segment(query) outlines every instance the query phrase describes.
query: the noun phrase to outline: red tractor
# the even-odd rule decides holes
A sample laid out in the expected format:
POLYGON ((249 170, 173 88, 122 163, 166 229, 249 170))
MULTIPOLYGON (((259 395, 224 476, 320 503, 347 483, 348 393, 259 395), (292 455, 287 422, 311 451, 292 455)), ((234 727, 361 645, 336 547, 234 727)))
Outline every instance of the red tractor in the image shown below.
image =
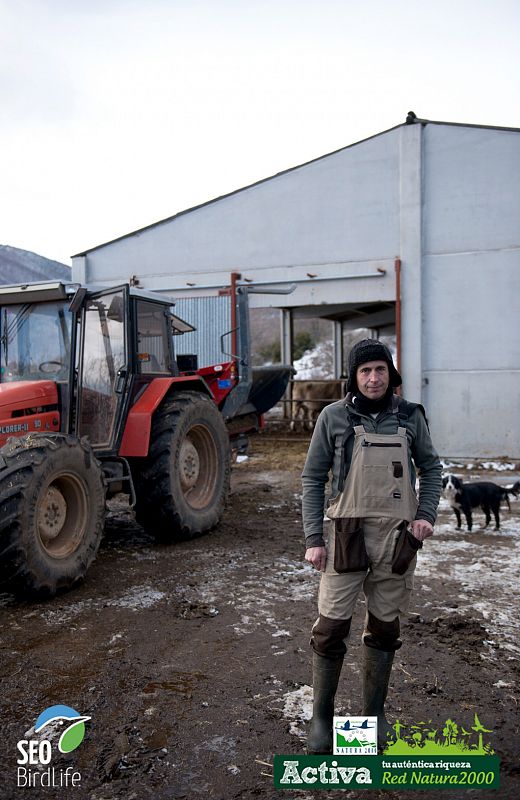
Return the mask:
MULTIPOLYGON (((160 537, 170 539, 195 537, 218 524, 227 498, 230 473, 230 439, 258 427, 260 415, 282 396, 291 373, 289 367, 261 377, 255 389, 247 360, 239 357, 197 370, 196 356, 177 356, 174 350, 174 336, 194 329, 172 312, 172 300, 125 285, 100 291, 59 283, 0 288, 0 581, 7 589, 21 595, 48 596, 70 588, 83 579, 97 552, 104 527, 105 499, 123 490, 129 494, 139 522, 160 537)), ((233 294, 232 305, 239 328, 240 317, 233 294)), ((248 335, 245 316, 241 335, 248 335)))

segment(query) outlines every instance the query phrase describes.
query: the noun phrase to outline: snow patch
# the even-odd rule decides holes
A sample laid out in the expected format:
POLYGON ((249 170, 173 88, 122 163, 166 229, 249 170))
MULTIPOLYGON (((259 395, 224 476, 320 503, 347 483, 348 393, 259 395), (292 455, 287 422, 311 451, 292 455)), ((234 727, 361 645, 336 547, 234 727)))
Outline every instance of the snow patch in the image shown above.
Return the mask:
POLYGON ((113 599, 108 601, 107 605, 127 608, 138 609, 148 608, 153 606, 166 597, 166 593, 161 591, 155 590, 150 587, 135 587, 120 598, 113 599))
POLYGON ((296 360, 293 364, 296 371, 296 380, 329 379, 334 377, 333 358, 333 346, 332 341, 328 340, 318 344, 313 350, 306 351, 300 359, 296 360))
POLYGON ((290 733, 301 738, 306 738, 306 731, 300 726, 312 718, 313 692, 312 687, 308 685, 303 685, 296 690, 284 694, 282 698, 284 705, 282 711, 283 716, 290 720, 290 733))
POLYGON ((470 471, 475 470, 492 471, 496 471, 500 472, 505 471, 516 471, 519 467, 517 462, 487 461, 478 461, 474 463, 471 461, 453 461, 445 459, 440 461, 444 470, 453 469, 461 469, 470 471))

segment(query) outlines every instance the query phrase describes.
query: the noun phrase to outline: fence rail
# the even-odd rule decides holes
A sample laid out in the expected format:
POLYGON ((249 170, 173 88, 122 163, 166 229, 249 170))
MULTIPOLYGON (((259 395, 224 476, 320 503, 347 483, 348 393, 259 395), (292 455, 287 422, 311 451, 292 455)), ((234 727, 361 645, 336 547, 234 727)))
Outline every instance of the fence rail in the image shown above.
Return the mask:
POLYGON ((301 423, 303 427, 312 427, 313 422, 307 414, 295 416, 294 411, 295 404, 323 404, 324 407, 340 398, 320 397, 314 397, 306 399, 292 397, 294 385, 307 383, 328 385, 340 381, 346 385, 345 379, 332 379, 318 378, 316 379, 289 380, 287 392, 291 394, 282 398, 278 402, 268 413, 268 417, 269 423, 291 423, 291 428, 296 423, 301 423))

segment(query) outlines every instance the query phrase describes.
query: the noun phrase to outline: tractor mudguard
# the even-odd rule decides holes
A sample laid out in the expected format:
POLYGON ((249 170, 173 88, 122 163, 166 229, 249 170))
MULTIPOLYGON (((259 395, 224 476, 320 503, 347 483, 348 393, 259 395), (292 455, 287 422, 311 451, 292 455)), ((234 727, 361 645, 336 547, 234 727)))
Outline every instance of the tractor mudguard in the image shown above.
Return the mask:
POLYGON ((0 384, 0 447, 6 444, 8 438, 24 436, 32 432, 58 432, 60 428, 60 412, 58 408, 58 390, 55 381, 25 381, 9 382, 0 384))
POLYGON ((184 388, 200 392, 211 397, 211 393, 206 383, 198 375, 167 378, 154 378, 129 411, 119 452, 121 457, 144 457, 148 456, 152 419, 153 415, 173 386, 175 391, 180 391, 184 388))

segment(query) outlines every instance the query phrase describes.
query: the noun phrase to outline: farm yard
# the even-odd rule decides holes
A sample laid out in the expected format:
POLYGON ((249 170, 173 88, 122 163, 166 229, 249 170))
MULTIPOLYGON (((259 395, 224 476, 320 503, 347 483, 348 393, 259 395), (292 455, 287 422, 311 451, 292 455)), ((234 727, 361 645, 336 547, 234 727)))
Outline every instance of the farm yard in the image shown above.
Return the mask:
MULTIPOLYGON (((302 753, 311 707, 309 629, 315 618, 318 575, 303 559, 300 476, 309 435, 278 432, 253 437, 248 458, 233 466, 231 499, 222 524, 207 537, 168 546, 157 543, 137 525, 122 496, 112 502, 101 550, 82 587, 45 603, 21 602, 6 594, 1 596, 2 692, 2 747, 0 751, 0 791, 6 800, 73 796, 82 800, 205 798, 224 800, 281 797, 272 782, 273 754, 302 753), (83 744, 73 755, 61 757, 81 772, 81 786, 71 791, 16 787, 16 741, 29 737, 37 716, 48 705, 64 703, 91 717, 83 744)), ((443 500, 435 534, 420 553, 411 608, 402 628, 403 647, 397 655, 388 704, 389 716, 407 725, 421 721, 441 730, 448 718, 469 729, 477 713, 502 764, 500 789, 491 794, 496 799, 520 797, 518 686, 520 650, 518 584, 520 561, 520 501, 511 499, 511 512, 501 506, 501 531, 482 530, 483 512, 475 511, 473 533, 455 530, 455 516, 443 500)), ((361 706, 359 655, 363 612, 360 602, 338 696, 338 712, 358 714, 361 706)), ((470 470, 455 463, 445 466, 468 480, 485 478, 507 486, 518 479, 518 464, 474 464, 470 470)), ((362 798, 412 798, 416 793, 367 790, 362 798)), ((461 795, 448 789, 428 796, 457 800, 461 795)), ((306 800, 318 795, 292 790, 291 797, 306 800)), ((487 797, 491 792, 468 790, 463 796, 487 797)), ((337 792, 320 792, 320 798, 337 797, 337 792)), ((345 791, 342 796, 359 798, 360 793, 345 791)))
MULTIPOLYGON (((380 765, 384 790, 375 789, 379 768, 327 763, 317 770, 328 789, 316 792, 309 769, 288 800, 335 800, 338 774, 348 800, 418 800, 409 787, 428 788, 432 800, 519 800, 520 530, 520 343, 518 329, 520 227, 518 93, 508 91, 518 68, 519 3, 471 3, 470 25, 462 4, 374 3, 178 3, 4 3, 1 48, 11 80, 3 82, 4 194, 0 259, 0 800, 280 800, 278 761, 305 753, 313 699, 310 634, 316 616, 320 575, 305 559, 300 478, 312 431, 323 408, 355 387, 361 416, 387 409, 391 390, 426 409, 435 447, 444 455, 445 489, 434 534, 419 550, 410 609, 403 616, 386 709, 397 740, 385 755, 425 757, 440 746, 458 761, 433 773, 432 764, 380 765), (479 766, 457 760, 484 753, 496 755, 479 766)), ((360 517, 377 512, 413 517, 414 498, 408 498, 403 424, 425 470, 439 471, 418 411, 393 403, 397 432, 385 412, 377 434, 356 442, 350 523, 336 549, 364 551, 360 517)), ((364 601, 359 597, 335 705, 337 715, 358 717, 387 691, 383 656, 368 657, 378 698, 362 699, 364 601)), ((369 715, 337 725, 336 740, 349 753, 374 756, 369 715)), ((338 404, 327 432, 342 483, 352 441, 342 435, 347 421, 338 404)), ((393 647, 395 627, 374 601, 373 645, 393 647)), ((323 622, 324 652, 332 656, 336 625, 323 622)), ((374 582, 385 605, 397 582, 374 582)), ((321 663, 323 694, 338 674, 321 663)), ((331 617, 339 616, 341 588, 331 591, 331 617)), ((434 488, 420 515, 434 519, 434 488)), ((313 509, 321 528, 322 498, 313 509)))

